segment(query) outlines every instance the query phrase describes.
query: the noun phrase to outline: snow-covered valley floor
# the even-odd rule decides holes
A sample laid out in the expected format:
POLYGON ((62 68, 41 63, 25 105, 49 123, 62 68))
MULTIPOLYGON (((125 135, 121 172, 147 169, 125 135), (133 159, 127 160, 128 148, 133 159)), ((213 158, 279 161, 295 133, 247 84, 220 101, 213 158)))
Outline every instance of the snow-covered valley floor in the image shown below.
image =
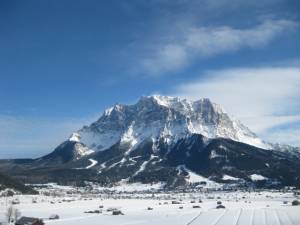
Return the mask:
POLYGON ((19 209, 24 216, 43 218, 45 224, 62 225, 149 225, 157 224, 162 225, 249 225, 300 225, 300 206, 292 206, 291 203, 296 197, 290 192, 286 193, 278 192, 213 192, 211 193, 173 193, 165 194, 161 193, 157 194, 104 194, 97 196, 70 196, 66 197, 34 196, 29 196, 21 195, 8 198, 1 197, 0 202, 0 221, 4 221, 7 206, 12 199, 20 201, 14 207, 19 209), (112 215, 112 211, 106 211, 110 208, 115 208, 122 211, 125 215, 112 215), (60 218, 56 220, 49 220, 49 215, 57 214, 60 218), (224 209, 216 209, 219 200, 226 208, 224 209), (87 211, 93 211, 98 209, 101 213, 84 213, 87 211))

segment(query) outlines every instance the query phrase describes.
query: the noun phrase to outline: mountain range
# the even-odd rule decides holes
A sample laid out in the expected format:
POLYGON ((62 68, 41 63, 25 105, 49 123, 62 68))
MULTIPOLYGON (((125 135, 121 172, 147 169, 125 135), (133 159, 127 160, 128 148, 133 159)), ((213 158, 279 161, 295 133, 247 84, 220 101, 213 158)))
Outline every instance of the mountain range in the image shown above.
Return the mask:
POLYGON ((190 185, 202 185, 226 183, 248 186, 252 185, 268 187, 296 186, 300 188, 300 152, 298 148, 287 146, 276 145, 264 142, 238 120, 232 118, 218 105, 205 98, 194 101, 173 97, 154 95, 141 98, 136 104, 131 105, 117 104, 106 110, 100 118, 89 126, 85 126, 73 134, 50 153, 37 159, 7 160, 0 160, 0 169, 17 178, 29 183, 45 182, 78 183, 85 181, 97 182, 103 185, 111 185, 124 182, 163 183, 168 187, 176 187, 190 185))

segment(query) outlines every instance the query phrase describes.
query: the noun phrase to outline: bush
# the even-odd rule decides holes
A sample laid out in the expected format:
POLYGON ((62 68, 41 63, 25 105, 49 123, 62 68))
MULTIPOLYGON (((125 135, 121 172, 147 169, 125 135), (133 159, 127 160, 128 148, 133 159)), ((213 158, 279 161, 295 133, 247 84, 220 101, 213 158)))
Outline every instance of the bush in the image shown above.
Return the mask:
POLYGON ((292 203, 293 206, 297 206, 300 205, 300 202, 298 200, 294 200, 292 203))
POLYGON ((114 210, 112 213, 112 215, 125 215, 119 210, 114 210))
POLYGON ((171 204, 180 204, 180 202, 176 201, 172 201, 171 204))

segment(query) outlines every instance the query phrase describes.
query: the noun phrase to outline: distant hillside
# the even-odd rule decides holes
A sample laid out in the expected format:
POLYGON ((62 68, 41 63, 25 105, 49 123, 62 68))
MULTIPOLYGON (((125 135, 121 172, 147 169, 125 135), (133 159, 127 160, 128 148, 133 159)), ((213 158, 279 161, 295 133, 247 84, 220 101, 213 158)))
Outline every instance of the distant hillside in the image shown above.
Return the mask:
POLYGON ((37 192, 31 188, 27 186, 26 186, 22 183, 8 176, 3 174, 4 173, 0 173, 0 191, 5 189, 8 188, 13 189, 20 192, 24 194, 36 194, 37 192))

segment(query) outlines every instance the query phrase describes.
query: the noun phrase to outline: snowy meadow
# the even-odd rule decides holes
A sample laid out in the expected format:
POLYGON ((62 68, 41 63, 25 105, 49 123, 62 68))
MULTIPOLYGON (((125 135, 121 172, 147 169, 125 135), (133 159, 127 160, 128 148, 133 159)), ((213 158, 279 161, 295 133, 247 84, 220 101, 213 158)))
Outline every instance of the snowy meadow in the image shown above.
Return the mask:
POLYGON ((6 220, 7 208, 10 206, 20 211, 22 216, 39 218, 43 219, 45 224, 66 225, 79 225, 83 224, 98 225, 131 225, 135 224, 148 225, 153 224, 170 225, 196 225, 200 224, 213 225, 294 225, 300 224, 300 206, 293 206, 292 202, 299 198, 297 192, 289 190, 281 191, 228 191, 206 190, 190 192, 185 192, 181 191, 175 192, 141 189, 137 190, 132 186, 122 190, 115 188, 107 189, 95 188, 88 190, 85 188, 77 188, 66 186, 61 186, 54 184, 38 187, 40 195, 16 195, 8 197, 4 196, 0 198, 0 220, 5 224, 6 220))

